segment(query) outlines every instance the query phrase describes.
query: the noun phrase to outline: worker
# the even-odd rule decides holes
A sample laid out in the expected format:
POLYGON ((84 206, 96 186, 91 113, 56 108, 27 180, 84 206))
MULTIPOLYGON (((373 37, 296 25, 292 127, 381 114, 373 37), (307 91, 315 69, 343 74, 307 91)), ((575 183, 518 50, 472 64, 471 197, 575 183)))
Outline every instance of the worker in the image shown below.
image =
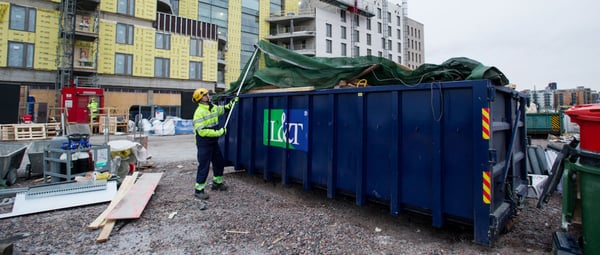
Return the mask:
POLYGON ((91 122, 95 122, 96 116, 97 118, 98 107, 98 103, 93 96, 90 100, 90 102, 87 107, 88 107, 91 122))
POLYGON ((228 187, 224 184, 223 180, 224 160, 218 144, 218 138, 226 133, 226 127, 219 128, 218 124, 220 115, 224 114, 225 110, 230 110, 238 99, 237 97, 228 104, 223 106, 213 105, 210 98, 208 89, 200 88, 195 90, 192 96, 192 101, 198 104, 193 117, 193 122, 195 133, 195 139, 197 150, 197 156, 198 164, 195 187, 195 197, 204 200, 208 199, 209 195, 205 192, 206 182, 208 175, 210 163, 212 162, 213 174, 211 190, 225 191, 228 187))

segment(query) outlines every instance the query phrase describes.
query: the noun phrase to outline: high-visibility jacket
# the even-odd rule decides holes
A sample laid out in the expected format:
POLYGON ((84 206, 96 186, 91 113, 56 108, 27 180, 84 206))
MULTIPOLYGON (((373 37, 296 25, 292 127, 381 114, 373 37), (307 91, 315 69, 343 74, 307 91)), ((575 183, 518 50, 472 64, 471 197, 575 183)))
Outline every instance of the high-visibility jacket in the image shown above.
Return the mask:
POLYGON ((93 101, 88 104, 88 108, 90 111, 92 116, 95 117, 98 110, 98 102, 94 101, 93 101))
POLYGON ((193 121, 194 129, 197 134, 202 137, 218 137, 219 135, 217 132, 218 128, 219 116, 225 113, 225 109, 229 110, 233 104, 233 100, 232 102, 224 106, 220 106, 216 105, 199 103, 197 108, 194 114, 193 121))

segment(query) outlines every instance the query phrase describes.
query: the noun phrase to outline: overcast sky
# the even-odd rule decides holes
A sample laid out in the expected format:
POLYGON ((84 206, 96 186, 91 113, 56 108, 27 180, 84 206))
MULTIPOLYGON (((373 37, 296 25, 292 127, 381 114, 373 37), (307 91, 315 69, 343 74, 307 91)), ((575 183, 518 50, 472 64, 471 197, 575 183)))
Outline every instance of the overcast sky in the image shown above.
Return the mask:
POLYGON ((425 45, 425 63, 440 64, 451 57, 467 57, 478 61, 485 65, 498 67, 518 89, 544 89, 549 82, 557 82, 559 90, 583 86, 600 92, 600 0, 506 0, 500 1, 478 0, 408 0, 408 16, 424 25, 425 45))

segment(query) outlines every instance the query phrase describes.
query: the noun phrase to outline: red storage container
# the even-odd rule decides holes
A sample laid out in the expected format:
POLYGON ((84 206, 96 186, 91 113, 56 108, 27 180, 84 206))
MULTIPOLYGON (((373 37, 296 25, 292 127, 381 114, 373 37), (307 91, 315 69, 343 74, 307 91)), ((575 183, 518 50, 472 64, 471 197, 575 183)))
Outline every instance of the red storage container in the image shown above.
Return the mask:
POLYGON ((577 123, 580 127, 580 149, 596 153, 600 153, 600 104, 587 104, 585 105, 580 105, 574 106, 568 109, 566 113, 570 117, 572 122, 577 123))

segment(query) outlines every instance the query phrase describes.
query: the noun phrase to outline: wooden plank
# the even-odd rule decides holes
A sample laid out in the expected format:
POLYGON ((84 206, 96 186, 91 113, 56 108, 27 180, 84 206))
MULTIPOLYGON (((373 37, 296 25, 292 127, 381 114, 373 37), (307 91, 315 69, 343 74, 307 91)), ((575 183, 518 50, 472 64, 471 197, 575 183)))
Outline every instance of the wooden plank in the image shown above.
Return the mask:
POLYGON ((164 173, 144 173, 127 194, 111 212, 105 219, 136 219, 140 217, 142 212, 153 193, 161 178, 164 173))
POLYGON ((118 190, 117 193, 108 206, 93 222, 88 225, 88 229, 98 229, 104 224, 106 216, 109 214, 129 191, 133 185, 139 173, 140 172, 135 172, 130 176, 126 176, 123 181, 118 190))
POLYGON ((245 93, 248 94, 267 93, 274 93, 293 92, 300 92, 311 91, 315 90, 314 86, 307 86, 303 87, 296 87, 288 88, 268 89, 253 89, 245 93))
POLYGON ((96 241, 101 243, 107 241, 110 234, 115 225, 116 221, 117 220, 108 220, 104 226, 96 241))

